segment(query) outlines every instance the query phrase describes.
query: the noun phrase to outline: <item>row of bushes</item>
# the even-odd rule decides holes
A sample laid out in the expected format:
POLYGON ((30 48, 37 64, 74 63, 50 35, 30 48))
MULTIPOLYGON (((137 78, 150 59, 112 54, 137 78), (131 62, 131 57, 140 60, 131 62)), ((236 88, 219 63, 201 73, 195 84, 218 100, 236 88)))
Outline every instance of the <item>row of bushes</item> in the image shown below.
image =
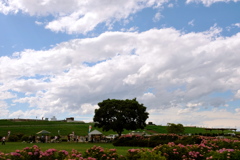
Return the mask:
MULTIPOLYGON (((204 140, 209 139, 219 139, 214 137, 198 136, 181 136, 174 134, 158 134, 160 135, 156 135, 147 137, 136 135, 126 135, 116 138, 113 143, 114 146, 129 146, 148 147, 153 147, 157 146, 161 144, 168 144, 169 142, 173 142, 176 144, 188 145, 195 144, 201 144, 204 140)), ((225 142, 221 142, 223 143, 227 143, 223 145, 228 145, 232 143, 225 142)))
POLYGON ((195 135, 206 136, 215 137, 220 136, 224 136, 228 134, 225 133, 195 133, 190 135, 195 135))
POLYGON ((159 145, 160 144, 166 144, 170 142, 173 142, 177 144, 181 143, 182 144, 197 144, 201 143, 202 139, 198 136, 181 136, 174 134, 158 134, 160 135, 156 135, 147 137, 136 135, 126 135, 116 138, 113 143, 114 146, 129 146, 148 147, 154 147, 159 145))
MULTIPOLYGON (((23 141, 27 141, 29 140, 29 136, 27 135, 22 134, 24 133, 17 133, 9 136, 8 141, 12 142, 23 141)), ((196 133, 191 135, 199 135, 204 136, 215 137, 217 136, 224 135, 223 133, 196 133)), ((168 136, 168 138, 164 140, 166 141, 162 143, 166 143, 171 142, 171 138, 170 140, 168 136)), ((67 141, 67 139, 63 139, 64 142, 64 140, 67 141)), ((0 139, 2 138, 0 135, 0 139)), ((164 141, 163 139, 160 141, 164 141)), ((173 141, 175 141, 174 138, 173 141)), ((52 136, 51 139, 53 138, 52 136)), ((149 145, 152 146, 154 145, 149 145)))
POLYGON ((105 149, 99 146, 93 146, 92 148, 88 149, 83 153, 78 152, 78 151, 73 149, 71 153, 64 150, 57 151, 56 149, 50 149, 43 151, 39 147, 35 145, 32 147, 27 147, 21 150, 16 150, 15 152, 7 153, 0 152, 0 159, 3 160, 11 159, 12 160, 50 160, 54 159, 61 160, 77 159, 82 160, 106 160, 110 159, 115 160, 149 160, 147 159, 156 160, 210 160, 208 159, 217 160, 227 160, 225 159, 234 160, 240 160, 240 150, 238 149, 220 148, 216 146, 212 145, 207 141, 200 144, 188 145, 176 144, 172 142, 162 145, 156 146, 155 148, 151 149, 144 148, 140 149, 129 149, 126 155, 118 155, 116 149, 105 149))

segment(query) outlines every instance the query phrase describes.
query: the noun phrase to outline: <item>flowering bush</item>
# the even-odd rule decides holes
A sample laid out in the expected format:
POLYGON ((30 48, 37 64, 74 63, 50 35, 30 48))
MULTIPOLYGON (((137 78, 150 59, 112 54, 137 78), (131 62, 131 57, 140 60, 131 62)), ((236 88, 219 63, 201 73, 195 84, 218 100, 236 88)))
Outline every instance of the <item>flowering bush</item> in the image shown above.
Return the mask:
POLYGON ((144 147, 148 146, 148 138, 144 137, 145 136, 135 135, 124 135, 122 136, 121 136, 115 139, 115 141, 113 143, 114 146, 133 146, 144 147))
POLYGON ((113 143, 114 146, 129 146, 148 147, 153 147, 157 146, 161 144, 168 144, 169 142, 173 142, 176 144, 199 144, 202 142, 203 138, 203 136, 181 136, 174 134, 160 134, 156 135, 148 137, 137 135, 124 135, 122 136, 117 138, 113 143))
MULTIPOLYGON (((55 149, 49 149, 43 152, 39 147, 35 145, 31 147, 27 147, 21 150, 17 150, 14 152, 8 153, 4 153, 0 152, 0 160, 72 160, 76 159, 81 160, 105 160, 109 159, 114 160, 149 160, 147 159, 156 160, 207 160, 211 159, 216 160, 240 160, 240 141, 236 140, 213 138, 215 137, 206 137, 200 136, 194 139, 197 141, 201 140, 201 143, 191 144, 183 144, 171 142, 167 144, 161 144, 157 146, 152 149, 145 149, 147 148, 139 149, 132 149, 128 150, 126 156, 118 155, 116 149, 105 149, 99 146, 94 146, 91 148, 86 150, 83 154, 74 149, 70 152, 63 150, 58 151, 55 149)), ((144 140, 148 140, 150 139, 145 137, 139 136, 126 136, 121 138, 124 140, 131 140, 132 139, 141 141, 144 140)), ((179 137, 176 142, 179 142, 185 138, 179 137)), ((171 138, 176 139, 173 135, 171 138)), ((165 136, 164 134, 161 138, 165 136)))
POLYGON ((205 140, 205 143, 209 145, 215 146, 216 149, 223 148, 227 148, 240 149, 240 141, 236 140, 233 140, 225 138, 211 138, 210 140, 210 138, 207 140, 205 140))
POLYGON ((149 150, 151 149, 129 149, 127 155, 126 154, 126 159, 131 160, 166 160, 166 158, 160 154, 160 152, 149 150))
POLYGON ((170 142, 170 143, 158 146, 153 149, 155 151, 160 151, 160 153, 168 159, 191 159, 200 160, 204 158, 204 155, 210 151, 211 151, 211 147, 207 146, 206 146, 203 144, 197 145, 199 144, 189 145, 185 145, 179 144, 177 145, 172 142, 170 142))
POLYGON ((227 159, 236 160, 240 159, 240 150, 239 144, 240 142, 236 140, 222 139, 217 139, 213 137, 201 137, 202 141, 200 144, 184 145, 180 144, 176 144, 173 142, 171 142, 167 144, 160 145, 154 148, 153 151, 160 151, 163 156, 170 160, 174 159, 191 160, 213 159, 220 160, 225 160, 227 159), (225 146, 230 148, 227 149, 223 147, 225 147, 225 146))
POLYGON ((3 154, 5 153, 0 152, 0 159, 3 160, 42 160, 60 160, 71 159, 90 160, 96 160, 96 158, 92 158, 91 156, 87 157, 88 158, 81 156, 83 155, 75 150, 72 150, 72 152, 70 155, 67 151, 63 150, 58 151, 55 149, 49 149, 45 151, 41 151, 41 150, 38 146, 34 145, 33 147, 27 147, 22 150, 17 150, 14 152, 3 154))
POLYGON ((97 159, 98 160, 105 160, 110 159, 114 160, 117 159, 121 159, 122 156, 118 156, 116 152, 116 149, 113 149, 105 150, 101 147, 100 146, 96 147, 98 146, 94 146, 91 148, 86 150, 84 156, 84 157, 88 157, 90 156, 97 159))
POLYGON ((240 150, 228 149, 222 148, 224 149, 221 149, 216 151, 212 151, 209 153, 208 154, 209 156, 205 159, 210 160, 208 159, 215 160, 239 160, 240 158, 240 150))

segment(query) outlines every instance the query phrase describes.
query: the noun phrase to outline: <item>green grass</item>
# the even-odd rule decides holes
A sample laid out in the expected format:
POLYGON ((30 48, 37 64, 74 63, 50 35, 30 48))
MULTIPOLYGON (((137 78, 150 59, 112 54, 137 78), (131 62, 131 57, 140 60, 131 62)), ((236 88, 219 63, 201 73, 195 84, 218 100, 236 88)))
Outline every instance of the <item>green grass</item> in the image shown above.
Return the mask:
MULTIPOLYGON (((92 126, 92 130, 96 129, 103 133, 104 135, 115 134, 117 134, 116 133, 112 131, 107 131, 109 132, 104 131, 103 132, 101 128, 96 128, 95 129, 94 124, 90 123, 67 122, 49 121, 39 121, 15 122, 7 120, 0 120, 0 128, 1 128, 0 132, 0 136, 6 136, 7 132, 11 130, 11 135, 21 133, 25 135, 34 135, 38 132, 42 130, 46 130, 50 132, 52 136, 58 135, 59 130, 61 135, 66 135, 71 134, 74 130, 75 135, 84 136, 88 134, 88 129, 90 124, 92 126)), ((129 131, 124 131, 123 134, 125 134, 129 133, 129 131)))
MULTIPOLYGON (((0 137, 2 136, 6 136, 8 131, 11 131, 11 135, 15 135, 20 133, 28 136, 31 135, 36 135, 36 133, 42 130, 46 130, 50 132, 51 132, 50 136, 54 136, 58 134, 58 130, 59 130, 61 135, 66 135, 70 134, 74 131, 75 135, 84 136, 88 135, 88 129, 89 125, 92 125, 92 130, 96 129, 103 133, 104 135, 115 134, 117 134, 116 133, 112 131, 108 131, 108 132, 104 131, 103 132, 101 128, 96 128, 95 129, 94 124, 90 123, 72 122, 49 121, 29 121, 17 122, 6 120, 0 120, 0 137)), ((144 131, 149 134, 160 133, 167 133, 167 126, 147 125, 144 130, 136 130, 139 131, 144 131)), ((211 132, 205 130, 204 128, 192 127, 185 127, 185 133, 209 133, 211 132)), ((124 130, 123 134, 127 134, 132 131, 124 130)), ((219 131, 213 131, 210 133, 219 133, 219 131)), ((224 131, 228 133, 232 131, 224 131)))
MULTIPOLYGON (((38 146, 44 151, 48 149, 53 148, 59 150, 65 150, 69 152, 73 149, 74 149, 82 153, 83 153, 88 149, 94 146, 94 145, 103 147, 105 149, 116 149, 118 154, 121 155, 126 155, 128 149, 139 148, 141 147, 118 147, 114 146, 110 143, 73 143, 75 142, 70 143, 66 142, 58 143, 35 143, 35 144, 16 142, 6 142, 6 145, 0 145, 0 152, 7 153, 13 152, 16 150, 21 150, 26 147, 33 147, 31 146, 36 145, 38 146)), ((141 148, 143 148, 142 146, 141 148)))

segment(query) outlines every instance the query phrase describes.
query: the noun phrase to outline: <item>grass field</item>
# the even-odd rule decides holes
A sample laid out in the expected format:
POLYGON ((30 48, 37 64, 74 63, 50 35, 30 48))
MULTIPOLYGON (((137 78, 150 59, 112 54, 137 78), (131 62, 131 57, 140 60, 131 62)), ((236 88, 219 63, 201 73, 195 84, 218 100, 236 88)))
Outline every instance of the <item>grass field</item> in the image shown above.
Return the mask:
MULTIPOLYGON (((11 135, 16 135, 21 134, 27 136, 32 135, 36 135, 36 133, 42 130, 46 130, 51 132, 50 136, 58 135, 58 131, 60 131, 60 134, 66 136, 74 131, 75 135, 84 136, 88 135, 88 129, 90 124, 93 127, 92 130, 97 129, 105 135, 116 134, 115 132, 111 131, 106 132, 99 128, 94 128, 94 124, 90 123, 70 122, 72 123, 67 122, 51 121, 29 121, 17 122, 6 120, 0 120, 0 137, 7 135, 8 131, 11 131, 11 135)), ((59 150, 65 150, 69 152, 73 149, 83 153, 88 149, 94 146, 94 145, 103 147, 105 149, 116 149, 119 155, 126 155, 128 149, 138 148, 140 147, 118 147, 114 146, 110 143, 78 143, 72 142, 50 143, 36 143, 34 144, 18 142, 8 142, 7 140, 6 145, 0 145, 0 152, 8 153, 13 152, 16 150, 20 150, 26 147, 31 147, 35 145, 39 146, 43 151, 52 148, 59 150)), ((142 132, 143 131, 149 134, 162 133, 167 133, 167 126, 147 125, 144 130, 136 130, 142 132)), ((190 134, 199 133, 210 133, 203 128, 193 127, 185 127, 185 133, 192 133, 190 134)), ((125 130, 122 134, 127 134, 132 131, 125 130)), ((214 131, 211 133, 219 133, 218 131, 214 131)), ((230 131, 225 131, 228 133, 230 131)))
MULTIPOLYGON (((17 122, 6 120, 0 120, 0 136, 6 136, 7 132, 11 130, 11 135, 15 135, 20 133, 28 136, 30 135, 34 135, 38 132, 42 130, 46 130, 52 133, 50 135, 54 136, 58 134, 59 130, 61 135, 67 135, 73 132, 74 130, 75 135, 84 136, 88 135, 88 128, 90 124, 93 127, 92 130, 96 129, 103 133, 104 135, 115 134, 117 134, 115 132, 111 131, 105 132, 104 130, 103 132, 101 128, 95 128, 93 124, 91 123, 70 122, 50 121, 29 121, 17 122)), ((167 126, 147 125, 144 130, 137 130, 140 131, 144 131, 149 134, 160 133, 167 133, 167 126)), ((192 127, 186 127, 185 129, 185 133, 205 133, 207 132, 204 128, 192 127)), ((126 134, 132 131, 129 131, 125 130, 122 134, 126 134)), ((214 131, 211 133, 218 133, 218 131, 214 131)))
POLYGON ((118 154, 122 155, 126 155, 128 149, 138 148, 140 147, 118 147, 114 146, 110 143, 76 143, 72 142, 72 143, 67 142, 57 143, 35 143, 35 144, 16 142, 6 142, 6 145, 0 145, 0 152, 8 153, 13 152, 16 150, 20 150, 26 147, 33 147, 31 146, 36 145, 38 146, 44 151, 51 148, 57 149, 58 151, 61 150, 65 150, 69 152, 73 149, 74 149, 82 153, 88 149, 94 146, 100 146, 105 149, 116 149, 118 154))

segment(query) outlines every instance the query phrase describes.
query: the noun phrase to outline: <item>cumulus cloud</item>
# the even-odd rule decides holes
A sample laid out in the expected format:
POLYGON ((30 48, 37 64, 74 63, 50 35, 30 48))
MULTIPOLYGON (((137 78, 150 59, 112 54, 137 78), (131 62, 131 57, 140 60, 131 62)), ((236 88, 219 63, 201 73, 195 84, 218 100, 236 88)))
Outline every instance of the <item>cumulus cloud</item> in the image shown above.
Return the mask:
POLYGON ((196 3, 202 3, 206 6, 209 6, 213 4, 213 3, 222 2, 228 3, 229 2, 236 2, 240 1, 240 0, 186 0, 187 5, 189 3, 195 2, 196 3))
POLYGON ((239 129, 239 124, 238 124, 240 119, 239 117, 239 113, 233 113, 223 109, 216 109, 216 108, 208 110, 200 111, 193 111, 181 112, 181 114, 176 114, 176 112, 180 111, 184 108, 179 107, 177 108, 169 108, 164 110, 160 110, 158 114, 152 112, 149 116, 149 121, 152 121, 157 124, 165 125, 168 123, 176 123, 176 124, 180 122, 185 126, 194 126, 206 128, 213 128, 211 127, 220 128, 235 128, 239 129))
MULTIPOLYGON (((0 66, 1 70, 0 81, 0 96, 2 100, 9 99, 18 106, 18 104, 29 104, 29 109, 24 112, 20 110, 10 114, 11 117, 52 116, 58 114, 69 113, 69 115, 80 115, 93 114, 98 102, 108 98, 125 99, 137 98, 143 104, 148 107, 148 111, 152 113, 159 113, 163 110, 174 110, 174 115, 179 117, 171 121, 179 120, 180 116, 200 110, 202 108, 214 106, 221 107, 225 106, 232 98, 239 99, 239 85, 240 71, 239 64, 240 58, 239 54, 240 48, 240 33, 229 37, 221 37, 219 34, 219 28, 213 27, 209 31, 198 33, 184 33, 173 28, 153 29, 143 32, 106 32, 94 38, 76 39, 61 43, 48 50, 25 50, 12 57, 0 56, 0 66), (219 101, 218 97, 211 97, 212 94, 219 93, 223 93, 228 91, 237 94, 233 97, 227 98, 219 101), (9 94, 13 91, 16 94, 9 94), (21 94, 25 95, 23 98, 21 94)), ((196 116, 209 116, 206 114, 196 113, 196 116)))
POLYGON ((8 116, 9 110, 8 111, 9 107, 8 105, 5 101, 1 100, 0 101, 0 105, 1 113, 3 118, 8 116))
POLYGON ((93 30, 97 25, 103 23, 110 28, 117 21, 129 19, 129 16, 143 9, 148 7, 159 8, 163 4, 168 2, 168 0, 136 0, 130 1, 126 0, 116 1, 103 0, 99 1, 91 0, 86 1, 70 0, 61 0, 57 1, 45 0, 34 0, 30 1, 20 0, 11 0, 7 1, 1 0, 0 3, 0 12, 5 14, 22 12, 28 14, 32 16, 46 16, 50 15, 54 17, 54 19, 48 22, 45 27, 46 28, 56 32, 65 32, 70 34, 77 33, 86 33, 93 30))

